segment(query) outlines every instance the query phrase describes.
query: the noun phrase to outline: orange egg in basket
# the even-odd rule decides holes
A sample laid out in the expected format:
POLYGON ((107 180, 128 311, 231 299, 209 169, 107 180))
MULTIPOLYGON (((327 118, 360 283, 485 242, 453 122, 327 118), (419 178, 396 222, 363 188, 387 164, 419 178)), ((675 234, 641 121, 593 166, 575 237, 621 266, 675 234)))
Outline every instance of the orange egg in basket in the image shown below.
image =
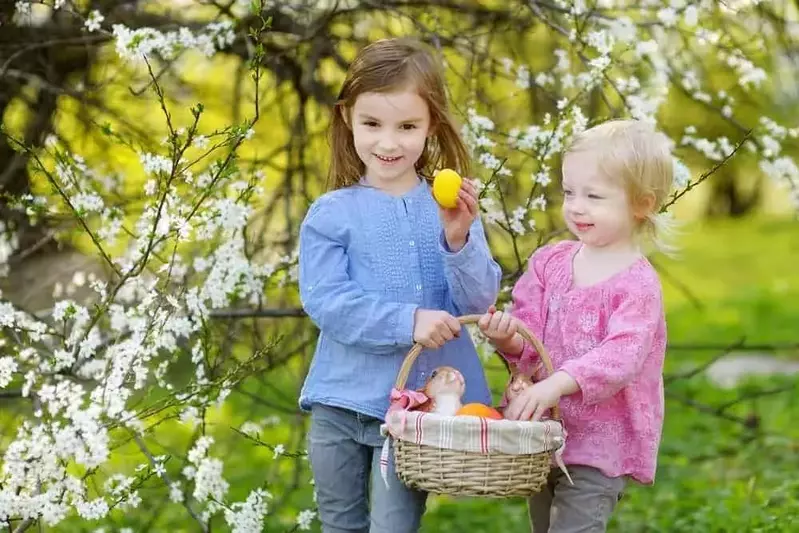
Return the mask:
POLYGON ((472 416, 495 419, 503 419, 503 416, 495 409, 482 403, 469 403, 464 405, 456 412, 456 416, 472 416))

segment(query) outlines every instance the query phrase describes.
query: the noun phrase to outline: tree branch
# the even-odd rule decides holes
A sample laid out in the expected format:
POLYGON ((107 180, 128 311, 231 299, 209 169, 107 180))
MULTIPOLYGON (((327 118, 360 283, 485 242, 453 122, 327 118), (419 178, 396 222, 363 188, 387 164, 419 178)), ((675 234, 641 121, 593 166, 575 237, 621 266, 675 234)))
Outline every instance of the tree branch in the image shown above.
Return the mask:
MULTIPOLYGON (((155 459, 138 434, 132 431, 132 436, 138 447, 147 458, 154 470, 154 471, 158 472, 155 459)), ((197 514, 185 498, 181 502, 181 503, 190 515, 198 524, 204 533, 208 533, 210 530, 207 524, 197 514)), ((159 475, 169 489, 172 482, 164 469, 159 475)))
POLYGON ((677 201, 720 169, 724 165, 735 155, 752 133, 750 128, 736 145, 730 153, 709 170, 704 173, 696 180, 688 183, 686 187, 680 191, 673 193, 669 201, 664 204, 660 210, 661 213, 666 212, 670 206, 674 205, 677 201))
MULTIPOLYGON (((664 378, 664 383, 668 384, 680 379, 688 379, 697 375, 703 372, 717 361, 733 351, 740 349, 746 339, 742 337, 740 340, 725 348, 725 350, 720 352, 707 361, 685 372, 677 374, 669 375, 664 378)), ((670 345, 667 349, 671 349, 670 345)))

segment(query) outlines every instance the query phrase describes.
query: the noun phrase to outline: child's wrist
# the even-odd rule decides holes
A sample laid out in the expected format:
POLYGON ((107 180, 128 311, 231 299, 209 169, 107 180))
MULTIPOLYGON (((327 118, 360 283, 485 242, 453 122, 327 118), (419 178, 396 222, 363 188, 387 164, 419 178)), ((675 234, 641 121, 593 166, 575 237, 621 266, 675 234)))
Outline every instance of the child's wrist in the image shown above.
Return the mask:
POLYGON ((447 245, 450 251, 455 253, 461 250, 465 246, 468 236, 468 232, 456 234, 452 234, 445 230, 444 234, 447 245))
POLYGON ((524 350, 524 340, 517 332, 512 337, 499 341, 494 341, 493 343, 497 350, 508 356, 515 357, 521 356, 524 350))
POLYGON ((547 379, 558 392, 560 396, 567 396, 576 393, 579 389, 578 383, 567 373, 563 371, 556 371, 547 379))

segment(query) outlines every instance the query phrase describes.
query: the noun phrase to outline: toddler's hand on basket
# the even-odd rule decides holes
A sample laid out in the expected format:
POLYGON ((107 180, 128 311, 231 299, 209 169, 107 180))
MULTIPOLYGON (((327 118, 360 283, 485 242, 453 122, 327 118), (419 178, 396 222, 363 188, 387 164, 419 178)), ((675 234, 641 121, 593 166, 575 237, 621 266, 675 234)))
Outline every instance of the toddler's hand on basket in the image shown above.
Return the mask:
POLYGON ((507 344, 516 334, 518 330, 517 319, 510 314, 502 311, 497 311, 493 304, 484 315, 479 319, 478 326, 483 334, 492 342, 502 344, 507 344))
POLYGON ((460 335, 461 325, 459 320, 445 311, 424 309, 416 309, 413 333, 413 340, 426 348, 430 348, 435 349, 440 347, 445 343, 460 335))
POLYGON ((538 421, 547 410, 556 405, 561 396, 560 391, 545 379, 544 381, 537 383, 524 390, 508 404, 503 413, 506 419, 513 420, 520 420, 527 421, 529 420, 538 421))
POLYGON ((548 378, 533 384, 518 394, 508 405, 503 412, 504 417, 511 420, 538 421, 547 410, 555 406, 562 396, 571 394, 579 390, 579 386, 573 378, 564 372, 558 371, 548 378))

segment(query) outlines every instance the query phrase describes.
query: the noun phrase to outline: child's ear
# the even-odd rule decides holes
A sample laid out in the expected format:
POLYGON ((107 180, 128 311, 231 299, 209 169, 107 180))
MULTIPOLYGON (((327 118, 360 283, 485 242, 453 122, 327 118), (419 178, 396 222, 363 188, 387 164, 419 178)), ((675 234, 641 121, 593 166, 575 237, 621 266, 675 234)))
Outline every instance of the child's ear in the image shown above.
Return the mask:
POLYGON ((654 211, 655 203, 656 199, 654 193, 645 193, 637 198, 633 206, 633 213, 635 217, 640 220, 644 219, 654 211))

